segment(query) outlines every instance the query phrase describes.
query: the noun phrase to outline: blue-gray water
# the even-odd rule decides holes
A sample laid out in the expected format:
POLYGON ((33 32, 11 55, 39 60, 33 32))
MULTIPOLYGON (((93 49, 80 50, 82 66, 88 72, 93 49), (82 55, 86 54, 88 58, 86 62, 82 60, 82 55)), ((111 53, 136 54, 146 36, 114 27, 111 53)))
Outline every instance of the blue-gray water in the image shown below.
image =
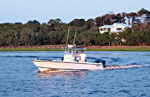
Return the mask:
POLYGON ((111 97, 150 97, 150 52, 131 52, 97 51, 86 51, 87 57, 88 57, 88 61, 92 61, 96 58, 100 58, 106 60, 106 65, 143 65, 143 67, 129 68, 125 69, 105 70, 88 71, 76 72, 65 72, 53 73, 47 74, 34 72, 39 69, 32 63, 33 58, 34 59, 40 58, 45 59, 53 59, 60 60, 64 52, 58 51, 50 51, 46 52, 0 52, 0 97, 42 97, 69 97, 111 97))

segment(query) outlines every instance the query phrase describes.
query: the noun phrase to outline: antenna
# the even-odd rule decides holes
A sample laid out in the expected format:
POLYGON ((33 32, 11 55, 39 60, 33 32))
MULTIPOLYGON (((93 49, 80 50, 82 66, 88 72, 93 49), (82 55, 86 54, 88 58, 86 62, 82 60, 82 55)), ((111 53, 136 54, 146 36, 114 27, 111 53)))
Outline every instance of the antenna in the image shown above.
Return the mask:
POLYGON ((68 41, 70 29, 70 24, 69 26, 67 38, 66 45, 65 52, 66 54, 66 49, 68 45, 68 41))
POLYGON ((77 29, 76 29, 74 38, 73 45, 75 44, 75 40, 77 31, 77 29))
MULTIPOLYGON (((75 45, 75 41, 77 30, 78 29, 76 29, 74 37, 73 46, 75 45)), ((74 54, 75 52, 76 54, 76 49, 75 50, 74 54)), ((76 48, 76 46, 74 47, 76 48)))

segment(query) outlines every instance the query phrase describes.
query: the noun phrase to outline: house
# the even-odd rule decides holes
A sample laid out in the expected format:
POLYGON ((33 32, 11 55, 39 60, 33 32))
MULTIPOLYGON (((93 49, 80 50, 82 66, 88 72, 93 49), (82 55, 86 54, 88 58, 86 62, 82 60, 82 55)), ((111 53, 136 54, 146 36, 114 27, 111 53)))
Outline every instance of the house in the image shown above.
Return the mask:
POLYGON ((110 32, 110 34, 113 33, 121 32, 124 31, 125 28, 130 27, 129 25, 122 23, 115 23, 112 25, 106 25, 99 27, 99 30, 102 35, 104 32, 110 32))

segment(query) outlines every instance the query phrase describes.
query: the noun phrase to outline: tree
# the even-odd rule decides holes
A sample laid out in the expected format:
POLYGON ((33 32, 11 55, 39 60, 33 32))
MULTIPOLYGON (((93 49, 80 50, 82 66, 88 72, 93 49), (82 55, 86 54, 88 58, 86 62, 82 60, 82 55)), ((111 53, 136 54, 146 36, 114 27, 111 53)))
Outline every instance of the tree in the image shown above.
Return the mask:
POLYGON ((122 15, 122 23, 126 24, 125 23, 125 18, 127 14, 128 13, 123 12, 122 15))
POLYGON ((105 24, 106 18, 105 20, 105 16, 104 14, 101 18, 102 23, 103 27, 105 24))
POLYGON ((36 20, 33 20, 33 24, 36 24, 40 25, 40 22, 36 20))
POLYGON ((55 20, 51 19, 48 21, 49 26, 50 25, 54 25, 55 24, 55 20))
POLYGON ((30 24, 30 25, 34 23, 30 20, 26 23, 29 24, 30 24))
POLYGON ((138 11, 138 14, 141 16, 144 14, 148 13, 149 11, 143 8, 142 9, 138 11))
POLYGON ((110 47, 111 43, 111 34, 110 36, 109 32, 104 32, 102 35, 104 36, 102 38, 104 45, 107 45, 107 42, 110 47))
POLYGON ((56 23, 61 23, 61 19, 58 18, 56 19, 55 20, 56 23))
POLYGON ((127 14, 128 21, 128 25, 132 25, 130 23, 130 19, 132 16, 130 12, 129 14, 127 14))
POLYGON ((83 19, 75 19, 69 23, 71 26, 81 27, 85 24, 85 20, 83 19))
POLYGON ((96 19, 95 17, 95 22, 97 27, 100 27, 101 25, 101 17, 97 17, 96 19))
POLYGON ((111 33, 110 36, 110 40, 113 44, 114 46, 116 41, 117 41, 118 37, 117 38, 117 33, 111 33))
POLYGON ((19 22, 16 22, 13 24, 17 25, 21 25, 23 23, 19 22))
POLYGON ((138 28, 140 23, 139 14, 137 12, 135 16, 136 17, 136 21, 137 27, 138 28))
POLYGON ((48 24, 48 31, 55 31, 54 27, 55 21, 56 20, 50 19, 48 22, 49 26, 48 24))
POLYGON ((85 22, 86 28, 86 30, 89 30, 91 27, 91 23, 93 20, 94 19, 89 19, 85 22))
MULTIPOLYGON (((145 19, 144 15, 148 14, 147 15, 150 13, 149 12, 149 11, 143 8, 142 9, 138 11, 139 17, 140 15, 141 19, 142 26, 145 21, 144 17, 145 19)), ((147 22, 147 17, 146 20, 147 22)))
POLYGON ((121 22, 122 16, 121 18, 121 13, 117 13, 119 14, 116 14, 117 20, 116 22, 121 23, 122 21, 121 22))
POLYGON ((135 21, 135 19, 136 13, 132 12, 130 14, 131 18, 132 16, 132 21, 131 25, 133 25, 135 21))
POLYGON ((150 21, 150 12, 148 10, 146 13, 146 22, 150 21))
POLYGON ((124 12, 116 14, 118 15, 112 14, 107 14, 100 16, 102 17, 97 17, 94 19, 89 19, 86 21, 83 19, 75 19, 69 23, 62 23, 60 18, 53 19, 50 19, 47 23, 40 24, 40 22, 36 20, 30 20, 25 24, 20 23, 22 22, 8 23, 4 23, 0 24, 0 46, 23 46, 40 45, 44 45, 65 44, 66 42, 68 29, 68 25, 70 25, 70 35, 69 39, 71 44, 72 44, 76 28, 77 30, 77 35, 76 44, 89 45, 110 45, 108 46, 114 45, 118 45, 118 43, 120 43, 119 45, 150 45, 150 23, 149 25, 150 17, 150 12, 143 8, 141 10, 137 12, 138 13, 132 12, 127 14, 124 12), (133 25, 132 26, 132 28, 126 28, 124 32, 119 32, 119 34, 114 33, 110 34, 107 32, 103 34, 99 34, 98 27, 107 24, 107 25, 115 23, 125 23, 125 18, 127 17, 129 22, 128 23, 133 25), (125 43, 121 42, 121 39, 125 39, 126 41, 125 43), (134 25, 132 24, 136 24, 137 25, 134 25))
POLYGON ((31 24, 36 24, 40 25, 40 22, 36 20, 31 21, 30 19, 27 23, 28 24, 33 25, 31 24))

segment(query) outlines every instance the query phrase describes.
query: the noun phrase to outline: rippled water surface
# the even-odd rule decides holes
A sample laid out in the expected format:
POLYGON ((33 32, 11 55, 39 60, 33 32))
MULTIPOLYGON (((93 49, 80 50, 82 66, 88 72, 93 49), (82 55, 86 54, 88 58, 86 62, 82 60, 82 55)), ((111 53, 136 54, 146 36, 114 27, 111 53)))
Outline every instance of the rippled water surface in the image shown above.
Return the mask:
POLYGON ((0 52, 0 97, 8 96, 9 97, 52 97, 50 96, 57 97, 81 97, 101 97, 99 96, 106 97, 150 97, 150 52, 130 52, 98 51, 86 51, 88 61, 92 61, 96 58, 105 59, 107 65, 144 65, 141 67, 121 69, 107 70, 86 71, 74 72, 40 73, 34 72, 39 69, 32 63, 32 60, 37 59, 47 59, 60 60, 63 56, 64 52, 60 51, 47 51, 45 52, 0 52))

